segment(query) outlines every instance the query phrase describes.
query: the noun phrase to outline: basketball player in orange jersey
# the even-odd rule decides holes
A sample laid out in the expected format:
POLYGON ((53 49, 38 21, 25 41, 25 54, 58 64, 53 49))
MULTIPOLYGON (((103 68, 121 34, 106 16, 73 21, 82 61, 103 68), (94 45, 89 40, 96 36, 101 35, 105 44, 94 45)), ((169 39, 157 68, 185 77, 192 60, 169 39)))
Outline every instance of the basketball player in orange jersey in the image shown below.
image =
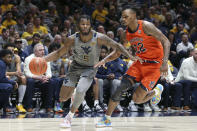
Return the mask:
MULTIPOLYGON (((132 64, 126 73, 126 75, 124 75, 120 86, 112 96, 110 100, 108 105, 108 109, 105 115, 96 125, 96 127, 102 127, 111 126, 110 116, 122 98, 122 95, 130 88, 133 92, 132 98, 135 103, 139 104, 144 103, 150 100, 150 105, 154 106, 159 103, 163 89, 163 86, 159 84, 155 87, 155 83, 156 84, 161 75, 167 75, 168 67, 167 63, 169 54, 170 47, 170 43, 166 37, 162 33, 159 29, 158 29, 151 23, 147 21, 137 20, 136 15, 136 9, 128 6, 123 9, 122 14, 122 20, 123 24, 127 26, 126 31, 123 35, 122 40, 124 44, 129 42, 132 49, 132 53, 139 57, 144 61, 141 64, 140 61, 137 61, 132 64), (135 89, 134 89, 133 85, 138 81, 141 85, 135 89)), ((96 66, 102 65, 108 59, 104 59, 99 63, 96 66)))

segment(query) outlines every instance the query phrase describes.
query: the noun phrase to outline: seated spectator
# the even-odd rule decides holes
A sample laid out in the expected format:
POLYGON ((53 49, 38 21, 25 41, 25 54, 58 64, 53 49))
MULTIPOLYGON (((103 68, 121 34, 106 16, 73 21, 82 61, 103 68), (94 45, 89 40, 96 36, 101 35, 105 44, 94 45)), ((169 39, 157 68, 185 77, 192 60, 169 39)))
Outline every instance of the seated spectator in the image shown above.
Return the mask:
POLYGON ((178 44, 176 50, 176 51, 179 56, 181 60, 180 62, 182 63, 183 60, 189 56, 189 51, 194 48, 193 44, 189 42, 188 37, 188 35, 186 34, 182 34, 182 39, 181 43, 178 44))
POLYGON ((26 29, 26 25, 24 23, 24 16, 20 15, 16 17, 18 18, 16 19, 17 23, 18 24, 14 25, 14 27, 21 37, 22 35, 25 31, 26 29))
POLYGON ((103 3, 102 2, 98 2, 96 6, 96 10, 94 10, 94 12, 92 14, 92 18, 96 25, 101 24, 105 24, 106 20, 106 18, 105 18, 108 13, 108 11, 104 9, 103 3))
MULTIPOLYGON (((65 75, 64 63, 63 62, 61 58, 58 59, 58 60, 50 62, 52 74, 52 77, 55 83, 56 83, 54 87, 55 104, 54 111, 57 112, 63 112, 62 107, 61 108, 62 103, 60 103, 59 99, 59 95, 61 87, 62 86, 65 75)), ((61 45, 54 43, 50 45, 49 48, 49 53, 50 53, 60 48, 60 46, 61 45)))
MULTIPOLYGON (((40 39, 41 37, 39 33, 36 33, 33 35, 33 39, 32 44, 27 46, 24 50, 25 52, 28 56, 32 54, 33 52, 34 46, 40 42, 40 39)), ((45 54, 45 55, 48 54, 48 50, 46 46, 44 46, 45 54)))
POLYGON ((176 67, 173 66, 169 60, 168 63, 168 76, 164 77, 161 77, 158 83, 162 84, 164 86, 164 90, 162 94, 162 102, 161 102, 163 106, 163 111, 168 111, 170 94, 173 94, 171 93, 170 93, 172 89, 172 87, 173 87, 175 83, 174 81, 177 75, 178 71, 176 68, 176 67))
POLYGON ((60 29, 58 25, 58 23, 57 25, 56 23, 52 25, 50 29, 52 31, 47 35, 49 36, 51 41, 54 39, 55 35, 60 34, 59 28, 60 29))
POLYGON ((103 25, 98 25, 97 30, 99 33, 106 34, 106 33, 105 29, 103 25))
POLYGON ((176 93, 174 99, 175 97, 175 101, 174 104, 178 104, 174 106, 179 108, 177 109, 181 109, 178 107, 182 106, 180 104, 181 93, 183 92, 184 96, 183 110, 190 110, 189 103, 190 105, 190 93, 191 87, 196 87, 191 89, 193 89, 194 103, 194 105, 197 106, 197 88, 196 90, 197 80, 196 76, 197 72, 197 49, 195 48, 192 54, 194 55, 184 60, 181 66, 177 76, 175 80, 175 82, 179 84, 176 91, 174 92, 176 93))
POLYGON ((2 24, 4 26, 7 28, 10 26, 15 25, 17 24, 15 20, 14 21, 12 13, 13 12, 9 11, 6 13, 6 17, 2 24))
POLYGON ((27 24, 26 31, 22 34, 22 38, 27 40, 28 44, 28 45, 32 44, 33 36, 36 32, 33 31, 33 25, 34 24, 31 23, 27 24))
POLYGON ((24 51, 22 47, 22 40, 20 39, 16 39, 15 41, 15 45, 18 50, 18 53, 16 53, 20 56, 21 62, 24 62, 26 57, 28 56, 24 51))
POLYGON ((22 41, 22 47, 20 47, 24 50, 27 45, 28 47, 28 43, 26 39, 21 38, 18 32, 16 30, 14 33, 15 43, 17 39, 18 40, 22 41))
POLYGON ((188 34, 188 32, 184 27, 183 23, 177 23, 175 27, 169 31, 172 32, 175 34, 175 41, 176 43, 180 43, 181 42, 182 34, 188 34))
POLYGON ((0 51, 4 46, 6 43, 7 45, 9 34, 9 30, 5 28, 3 29, 2 30, 2 35, 0 37, 0 51))
POLYGON ((169 59, 176 68, 178 68, 180 64, 180 61, 178 56, 176 50, 178 44, 175 42, 174 33, 170 32, 168 34, 168 38, 171 44, 170 51, 169 59))
POLYGON ((5 111, 7 107, 9 102, 9 98, 11 94, 11 93, 13 90, 13 88, 17 89, 18 87, 18 86, 17 82, 13 80, 9 80, 6 76, 6 70, 7 66, 11 64, 12 60, 12 57, 13 53, 9 50, 4 49, 0 51, 0 108, 3 108, 4 110, 5 111))
POLYGON ((41 17, 38 16, 34 18, 34 23, 33 32, 39 32, 39 33, 41 37, 42 38, 46 37, 48 35, 48 31, 46 27, 41 25, 41 17))
POLYGON ((25 113, 26 111, 23 107, 22 103, 23 101, 24 96, 26 91, 26 78, 23 74, 22 70, 21 69, 21 60, 19 56, 15 54, 14 53, 15 45, 11 44, 6 44, 4 48, 9 50, 12 51, 13 55, 12 56, 12 61, 10 65, 9 65, 7 69, 6 74, 9 78, 10 79, 17 82, 19 86, 18 91, 18 104, 16 106, 17 110, 21 113, 25 113))
POLYGON ((58 17, 57 10, 56 9, 56 5, 54 4, 49 4, 48 6, 48 10, 49 11, 45 12, 45 16, 43 20, 45 25, 48 25, 46 26, 50 27, 54 24, 52 23, 55 23, 55 19, 59 18, 58 17))
POLYGON ((32 1, 30 0, 21 0, 19 6, 19 11, 22 15, 26 15, 24 14, 29 11, 30 8, 36 6, 30 2, 32 1))
POLYGON ((57 34, 58 35, 55 35, 53 42, 54 43, 60 46, 63 46, 62 39, 61 35, 57 34))
POLYGON ((82 8, 82 13, 90 16, 91 17, 93 12, 95 9, 95 8, 91 0, 85 0, 85 3, 82 8))
POLYGON ((9 0, 4 0, 2 1, 3 3, 2 2, 0 8, 2 9, 2 13, 6 13, 7 11, 11 11, 11 9, 13 6, 13 4, 8 3, 11 1, 9 0))
POLYGON ((24 68, 24 72, 27 78, 27 86, 28 90, 26 91, 25 100, 24 104, 27 110, 32 111, 32 97, 34 92, 34 88, 36 87, 40 88, 42 95, 41 93, 42 103, 40 113, 44 113, 47 109, 47 112, 52 112, 52 103, 53 89, 54 83, 52 79, 51 78, 52 76, 50 63, 48 61, 47 66, 47 70, 45 74, 40 76, 32 74, 29 68, 29 64, 31 60, 35 57, 43 57, 44 55, 44 46, 41 44, 39 43, 34 46, 34 53, 29 56, 25 59, 24 68))
MULTIPOLYGON (((99 99, 100 103, 103 103, 104 98, 103 97, 103 80, 107 78, 108 70, 107 71, 106 67, 102 66, 101 65, 98 69, 96 76, 96 77, 98 80, 99 85, 98 83, 99 87, 99 99)), ((102 46, 101 52, 100 55, 100 60, 101 60, 107 56, 108 52, 108 48, 106 46, 102 46)))
POLYGON ((2 15, 0 15, 0 35, 2 35, 2 29, 6 28, 6 27, 2 25, 2 15))
MULTIPOLYGON (((123 75, 126 72, 127 68, 127 64, 122 59, 118 58, 116 60, 106 63, 105 66, 99 67, 98 71, 96 75, 96 76, 98 79, 99 88, 100 92, 100 98, 102 99, 104 93, 105 95, 106 91, 110 90, 109 96, 110 95, 111 97, 119 86, 123 75)), ((103 47, 101 53, 101 57, 103 57, 108 49, 106 48, 108 47, 103 47)), ((120 111, 122 111, 121 107, 119 106, 118 106, 120 111)), ((104 101, 102 100, 101 100, 102 102, 104 101)))

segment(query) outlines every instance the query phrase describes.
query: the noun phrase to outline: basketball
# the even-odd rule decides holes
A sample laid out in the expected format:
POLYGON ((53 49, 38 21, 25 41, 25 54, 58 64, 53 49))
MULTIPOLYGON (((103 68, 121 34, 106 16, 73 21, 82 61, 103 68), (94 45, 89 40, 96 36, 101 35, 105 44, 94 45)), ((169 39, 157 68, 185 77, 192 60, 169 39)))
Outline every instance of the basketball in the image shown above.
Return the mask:
POLYGON ((32 74, 37 75, 42 75, 46 72, 47 68, 47 63, 44 58, 38 57, 36 57, 32 59, 29 64, 29 68, 32 74))

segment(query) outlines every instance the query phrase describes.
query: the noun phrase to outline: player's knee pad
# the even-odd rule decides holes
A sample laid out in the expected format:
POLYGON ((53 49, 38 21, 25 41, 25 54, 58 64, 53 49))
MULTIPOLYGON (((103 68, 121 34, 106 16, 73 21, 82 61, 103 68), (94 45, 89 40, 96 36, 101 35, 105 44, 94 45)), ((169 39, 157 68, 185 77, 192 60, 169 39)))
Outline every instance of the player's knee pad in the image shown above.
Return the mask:
POLYGON ((133 87, 133 85, 128 78, 128 76, 126 75, 124 75, 121 81, 121 84, 120 85, 112 96, 111 99, 114 101, 118 101, 116 102, 123 100, 126 95, 127 91, 133 87))
POLYGON ((73 104, 72 106, 77 109, 78 109, 82 102, 83 102, 85 95, 85 93, 80 92, 76 92, 74 99, 73 104))

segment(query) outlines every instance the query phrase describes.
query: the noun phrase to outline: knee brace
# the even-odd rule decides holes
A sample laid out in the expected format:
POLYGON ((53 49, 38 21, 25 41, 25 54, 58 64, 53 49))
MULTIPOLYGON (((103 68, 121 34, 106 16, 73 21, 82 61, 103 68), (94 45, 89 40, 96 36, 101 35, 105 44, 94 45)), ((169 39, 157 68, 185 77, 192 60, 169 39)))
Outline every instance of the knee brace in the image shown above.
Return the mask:
POLYGON ((132 90, 133 92, 134 88, 133 85, 128 78, 128 76, 126 75, 124 75, 121 81, 121 84, 120 85, 112 96, 111 98, 113 101, 118 102, 124 99, 124 97, 125 97, 128 90, 132 90))

